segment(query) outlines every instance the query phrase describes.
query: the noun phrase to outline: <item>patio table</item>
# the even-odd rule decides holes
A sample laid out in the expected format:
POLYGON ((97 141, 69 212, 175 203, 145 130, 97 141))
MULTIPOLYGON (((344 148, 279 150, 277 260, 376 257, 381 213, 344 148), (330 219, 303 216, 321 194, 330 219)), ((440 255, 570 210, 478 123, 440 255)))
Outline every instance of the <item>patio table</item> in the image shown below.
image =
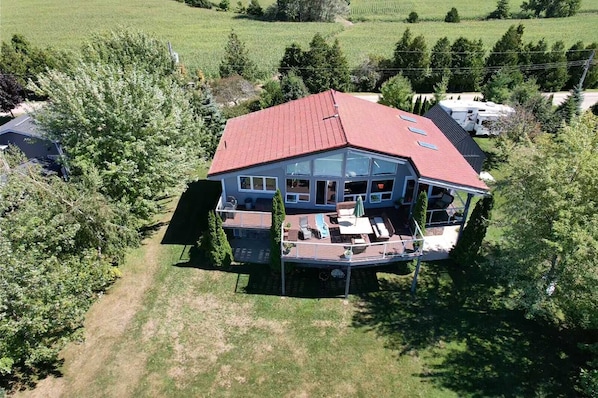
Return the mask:
POLYGON ((338 222, 340 234, 345 235, 354 235, 369 234, 373 233, 372 227, 368 217, 350 217, 339 217, 338 222))

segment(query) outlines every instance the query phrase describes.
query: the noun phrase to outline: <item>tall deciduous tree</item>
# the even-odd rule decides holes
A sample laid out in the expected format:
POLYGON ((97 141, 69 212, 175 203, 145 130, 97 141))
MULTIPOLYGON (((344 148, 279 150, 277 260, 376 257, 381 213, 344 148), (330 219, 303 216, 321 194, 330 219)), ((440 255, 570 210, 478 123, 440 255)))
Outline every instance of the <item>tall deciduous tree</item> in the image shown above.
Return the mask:
POLYGON ((413 106, 413 99, 414 93, 411 84, 407 78, 401 75, 395 75, 384 83, 381 88, 381 95, 378 103, 388 106, 406 111, 411 113, 413 106))
POLYGON ((546 134, 531 148, 524 147, 512 154, 507 171, 509 178, 500 190, 505 199, 503 210, 509 223, 505 234, 504 255, 495 265, 501 267, 509 287, 509 297, 532 316, 544 317, 567 326, 588 329, 598 328, 598 249, 598 214, 595 209, 598 196, 598 161, 598 118, 587 113, 582 118, 559 132, 556 138, 546 134))

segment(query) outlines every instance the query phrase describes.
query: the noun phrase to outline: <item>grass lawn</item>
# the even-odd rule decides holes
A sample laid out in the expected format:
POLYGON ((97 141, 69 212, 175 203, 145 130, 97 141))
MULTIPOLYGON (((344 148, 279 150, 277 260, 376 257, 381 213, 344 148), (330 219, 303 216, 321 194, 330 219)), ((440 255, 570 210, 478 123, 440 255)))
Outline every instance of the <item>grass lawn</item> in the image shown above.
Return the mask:
POLYGON ((22 395, 105 397, 161 396, 268 397, 450 397, 572 395, 569 379, 576 370, 577 352, 556 330, 524 319, 523 314, 502 308, 494 298, 491 280, 464 274, 447 262, 423 264, 417 295, 413 299, 409 292, 411 276, 378 271, 379 290, 351 296, 349 300, 283 297, 256 293, 246 288, 253 276, 268 279, 269 271, 252 265, 238 265, 225 269, 211 269, 200 262, 189 262, 179 246, 160 245, 164 228, 129 255, 123 269, 123 278, 92 307, 86 319, 85 342, 68 346, 64 351, 63 377, 43 380, 34 391, 22 395))
MULTIPOLYGON (((437 2, 427 0, 416 3, 420 18, 437 20, 408 25, 402 21, 406 15, 396 19, 358 23, 352 25, 337 23, 288 23, 255 21, 234 13, 194 8, 173 0, 94 0, 65 2, 50 0, 41 3, 33 0, 3 0, 0 15, 0 38, 7 42, 14 33, 22 33, 36 46, 51 46, 62 49, 77 49, 94 32, 101 32, 120 27, 131 27, 151 33, 171 43, 189 69, 200 68, 209 75, 216 75, 228 34, 233 28, 245 43, 253 59, 265 70, 274 69, 282 57, 285 48, 295 41, 305 48, 317 31, 328 38, 338 38, 351 66, 355 66, 369 54, 390 57, 395 44, 407 26, 416 34, 423 34, 430 49, 439 38, 446 36, 453 40, 460 36, 475 39, 481 38, 489 50, 512 24, 523 23, 525 27, 524 42, 545 38, 550 45, 558 40, 563 40, 567 48, 580 39, 586 44, 598 40, 595 27, 598 22, 598 0, 584 0, 582 12, 571 18, 492 21, 468 20, 458 24, 438 22, 438 13, 445 15, 447 7, 437 7, 437 2)), ((460 0, 457 5, 463 18, 476 16, 485 9, 495 7, 495 1, 486 1, 481 9, 478 2, 460 0)), ((374 2, 394 9, 411 11, 412 3, 390 0, 374 2)), ((361 16, 376 16, 376 10, 360 11, 364 6, 369 7, 370 0, 358 0, 354 6, 361 16)), ((270 0, 262 3, 264 7, 274 2, 270 0)))

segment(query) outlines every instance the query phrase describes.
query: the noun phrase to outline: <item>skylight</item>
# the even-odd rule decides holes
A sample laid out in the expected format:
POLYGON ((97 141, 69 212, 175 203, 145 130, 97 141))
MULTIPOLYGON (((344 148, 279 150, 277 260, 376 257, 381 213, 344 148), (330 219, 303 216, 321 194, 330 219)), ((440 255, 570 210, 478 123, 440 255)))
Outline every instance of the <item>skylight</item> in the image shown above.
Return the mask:
POLYGON ((434 150, 438 150, 437 146, 436 146, 433 144, 421 141, 418 141, 418 144, 423 147, 434 150))
POLYGON ((412 132, 415 133, 422 135, 427 135, 426 131, 423 130, 415 127, 411 127, 411 126, 407 128, 412 132))
POLYGON ((417 122, 416 119, 413 118, 409 116, 405 115, 399 114, 399 117, 404 120, 415 123, 417 122))

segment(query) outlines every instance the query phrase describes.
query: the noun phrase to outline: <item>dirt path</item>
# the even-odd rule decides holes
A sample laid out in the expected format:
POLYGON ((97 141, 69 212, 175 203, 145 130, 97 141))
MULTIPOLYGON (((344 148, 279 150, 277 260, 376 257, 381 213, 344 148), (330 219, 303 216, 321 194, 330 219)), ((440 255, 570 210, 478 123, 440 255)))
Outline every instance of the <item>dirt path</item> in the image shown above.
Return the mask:
MULTIPOLYGON (((34 390, 18 393, 17 397, 51 397, 74 396, 90 396, 82 393, 94 380, 115 349, 115 345, 120 341, 130 325, 135 315, 142 305, 145 293, 151 286, 160 263, 160 254, 162 250, 160 243, 167 227, 163 226, 154 236, 143 242, 143 258, 135 259, 133 253, 127 257, 128 266, 123 270, 123 277, 101 298, 93 305, 86 316, 85 327, 85 341, 81 343, 69 343, 62 353, 64 359, 63 378, 49 377, 41 381, 34 390)), ((133 381, 141 376, 125 369, 119 369, 121 375, 118 379, 122 386, 116 385, 110 387, 119 396, 126 395, 127 386, 135 385, 133 381)), ((170 219, 170 213, 163 218, 170 219)))

